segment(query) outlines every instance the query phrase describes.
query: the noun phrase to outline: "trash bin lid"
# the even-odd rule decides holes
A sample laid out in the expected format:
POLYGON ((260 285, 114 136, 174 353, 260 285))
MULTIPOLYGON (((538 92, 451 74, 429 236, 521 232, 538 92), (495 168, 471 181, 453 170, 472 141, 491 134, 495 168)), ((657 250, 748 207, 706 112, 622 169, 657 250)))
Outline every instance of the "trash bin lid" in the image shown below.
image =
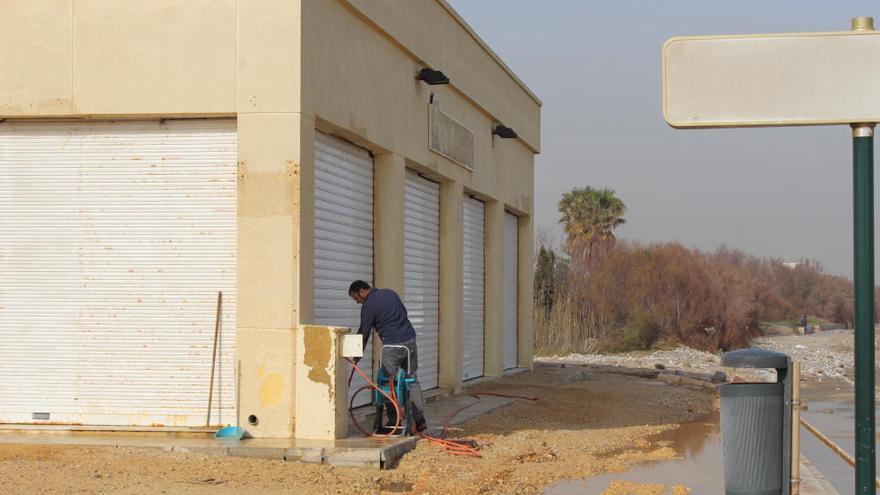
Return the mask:
POLYGON ((783 353, 762 349, 744 349, 728 352, 723 354, 721 361, 722 366, 736 368, 765 368, 784 369, 788 368, 788 356, 783 353))

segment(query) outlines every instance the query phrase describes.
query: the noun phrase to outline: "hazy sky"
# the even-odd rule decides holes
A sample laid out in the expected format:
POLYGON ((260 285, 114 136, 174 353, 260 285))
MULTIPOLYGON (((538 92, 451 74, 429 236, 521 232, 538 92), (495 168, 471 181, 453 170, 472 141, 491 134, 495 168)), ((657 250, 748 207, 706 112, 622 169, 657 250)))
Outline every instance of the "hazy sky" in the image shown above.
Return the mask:
POLYGON ((756 254, 794 260, 804 257, 819 260, 828 272, 852 276, 852 192, 851 135, 848 127, 823 127, 697 130, 674 130, 665 124, 661 111, 660 61, 662 44, 670 37, 680 35, 849 30, 851 16, 880 16, 880 4, 863 1, 773 0, 708 1, 704 0, 543 0, 449 0, 453 6, 542 100, 542 153, 536 157, 535 212, 537 226, 557 226, 556 204, 562 192, 578 184, 613 188, 627 205, 627 223, 618 231, 620 237, 642 241, 677 241, 709 251, 723 244, 756 254))

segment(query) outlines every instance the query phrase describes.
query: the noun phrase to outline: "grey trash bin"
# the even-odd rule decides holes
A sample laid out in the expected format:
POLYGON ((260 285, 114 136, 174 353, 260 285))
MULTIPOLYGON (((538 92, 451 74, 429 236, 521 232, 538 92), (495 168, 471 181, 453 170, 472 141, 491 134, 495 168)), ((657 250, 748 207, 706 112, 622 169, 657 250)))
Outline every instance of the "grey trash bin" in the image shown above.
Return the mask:
POLYGON ((723 354, 722 366, 736 368, 769 368, 777 370, 777 383, 729 383, 720 386, 721 430, 726 495, 788 495, 790 488, 790 379, 789 375, 790 359, 786 354, 759 349, 747 349, 723 354))

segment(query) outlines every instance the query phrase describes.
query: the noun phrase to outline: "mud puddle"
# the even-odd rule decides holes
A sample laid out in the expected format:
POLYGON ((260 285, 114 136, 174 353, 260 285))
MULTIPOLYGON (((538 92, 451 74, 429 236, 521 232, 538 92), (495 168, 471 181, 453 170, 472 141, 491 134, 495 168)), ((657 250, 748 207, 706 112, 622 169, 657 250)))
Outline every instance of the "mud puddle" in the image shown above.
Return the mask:
MULTIPOLYGON (((627 472, 579 480, 563 481, 544 490, 544 495, 628 495, 633 494, 656 495, 716 494, 724 492, 721 437, 717 413, 701 421, 683 424, 677 429, 651 439, 650 448, 667 447, 675 451, 679 459, 643 463, 634 465, 627 472)), ((645 456, 649 456, 649 451, 644 451, 645 456)))

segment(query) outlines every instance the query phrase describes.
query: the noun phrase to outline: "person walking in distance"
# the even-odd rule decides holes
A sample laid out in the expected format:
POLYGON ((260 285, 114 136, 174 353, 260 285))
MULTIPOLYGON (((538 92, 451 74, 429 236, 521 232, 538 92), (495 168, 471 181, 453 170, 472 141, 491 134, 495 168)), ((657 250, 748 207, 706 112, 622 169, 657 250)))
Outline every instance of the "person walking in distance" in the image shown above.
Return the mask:
POLYGON ((404 369, 408 378, 416 379, 410 386, 414 427, 418 431, 423 431, 428 427, 423 413, 424 405, 421 389, 416 377, 418 362, 418 356, 415 330, 410 321, 406 310, 398 294, 390 289, 373 288, 367 283, 358 279, 350 285, 349 296, 361 306, 360 326, 358 332, 363 338, 363 347, 367 346, 372 329, 376 329, 383 344, 405 346, 409 351, 409 362, 405 350, 398 347, 382 348, 381 363, 389 377, 394 377, 400 368, 404 369))

